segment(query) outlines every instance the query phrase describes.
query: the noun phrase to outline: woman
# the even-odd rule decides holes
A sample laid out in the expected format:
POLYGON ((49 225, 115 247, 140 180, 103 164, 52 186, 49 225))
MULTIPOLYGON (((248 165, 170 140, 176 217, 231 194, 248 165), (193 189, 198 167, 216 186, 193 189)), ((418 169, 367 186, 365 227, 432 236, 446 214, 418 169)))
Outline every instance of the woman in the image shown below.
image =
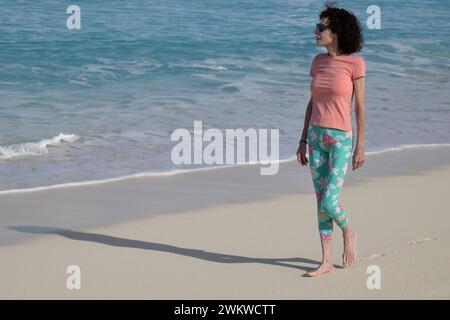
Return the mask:
POLYGON ((365 138, 364 134, 365 64, 363 58, 353 54, 361 50, 363 42, 362 30, 357 18, 347 10, 336 7, 332 4, 326 4, 326 8, 320 14, 320 22, 316 26, 315 33, 317 45, 326 47, 327 53, 315 55, 309 72, 312 77, 311 87, 311 97, 306 112, 304 126, 296 157, 302 166, 309 163, 317 200, 318 224, 323 256, 321 265, 315 271, 307 272, 304 276, 318 276, 335 270, 332 261, 332 244, 333 222, 337 224, 343 231, 344 244, 343 267, 349 267, 356 261, 357 251, 357 239, 355 231, 350 226, 347 212, 339 205, 338 197, 343 185, 351 152, 353 151, 353 136, 351 118, 352 99, 354 95, 357 126, 357 140, 353 155, 352 170, 361 167, 365 160, 364 151, 365 138), (307 144, 309 151, 309 162, 306 154, 307 144))

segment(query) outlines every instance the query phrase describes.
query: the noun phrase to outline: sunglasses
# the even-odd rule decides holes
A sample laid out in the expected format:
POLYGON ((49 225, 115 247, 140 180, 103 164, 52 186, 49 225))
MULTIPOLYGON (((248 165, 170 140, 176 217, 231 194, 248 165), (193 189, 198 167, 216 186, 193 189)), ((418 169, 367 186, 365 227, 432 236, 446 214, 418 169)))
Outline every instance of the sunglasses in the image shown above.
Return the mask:
POLYGON ((316 25, 316 29, 320 32, 322 32, 326 29, 330 27, 326 25, 320 22, 321 23, 317 23, 316 25))

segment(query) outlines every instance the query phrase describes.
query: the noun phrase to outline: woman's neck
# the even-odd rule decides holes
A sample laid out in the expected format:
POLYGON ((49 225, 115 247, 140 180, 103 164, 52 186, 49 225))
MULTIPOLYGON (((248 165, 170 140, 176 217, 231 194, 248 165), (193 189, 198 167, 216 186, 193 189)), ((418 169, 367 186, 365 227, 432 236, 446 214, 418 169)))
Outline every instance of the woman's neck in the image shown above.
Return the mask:
POLYGON ((341 55, 336 44, 332 44, 332 45, 326 47, 328 52, 328 55, 332 57, 341 55))

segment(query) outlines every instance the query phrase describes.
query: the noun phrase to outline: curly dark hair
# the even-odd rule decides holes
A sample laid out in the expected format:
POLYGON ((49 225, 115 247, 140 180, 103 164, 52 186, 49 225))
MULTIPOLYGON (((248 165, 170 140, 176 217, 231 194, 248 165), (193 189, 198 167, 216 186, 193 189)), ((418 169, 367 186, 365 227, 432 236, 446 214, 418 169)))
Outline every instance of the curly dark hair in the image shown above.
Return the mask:
POLYGON ((337 7, 335 2, 325 2, 325 9, 320 14, 320 19, 324 18, 328 18, 328 23, 331 31, 337 35, 337 39, 339 51, 344 54, 351 54, 360 51, 362 48, 364 41, 362 30, 360 23, 356 16, 350 11, 337 7))

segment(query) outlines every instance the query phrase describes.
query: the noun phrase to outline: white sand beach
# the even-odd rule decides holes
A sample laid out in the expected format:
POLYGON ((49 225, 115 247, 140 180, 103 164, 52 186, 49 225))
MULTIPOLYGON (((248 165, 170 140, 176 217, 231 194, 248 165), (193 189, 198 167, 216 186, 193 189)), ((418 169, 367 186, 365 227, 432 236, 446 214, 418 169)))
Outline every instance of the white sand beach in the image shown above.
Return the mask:
MULTIPOLYGON (((302 278, 303 273, 316 267, 321 260, 320 242, 317 232, 315 196, 313 190, 300 194, 277 194, 263 199, 246 202, 225 203, 164 214, 154 214, 93 228, 78 228, 68 222, 39 225, 29 222, 23 214, 20 222, 9 223, 5 228, 8 232, 32 235, 15 243, 0 246, 0 298, 9 299, 269 299, 450 299, 450 267, 449 234, 450 210, 444 201, 449 190, 450 163, 418 168, 414 173, 384 176, 377 175, 358 180, 356 171, 350 175, 341 193, 340 201, 348 210, 351 223, 359 235, 359 260, 353 267, 341 270, 342 234, 336 227, 333 251, 337 271, 317 278, 302 278), (66 288, 67 268, 71 265, 78 265, 81 271, 81 290, 70 290, 66 288), (369 290, 366 283, 369 276, 367 268, 372 265, 379 266, 381 288, 369 290)), ((58 189, 37 192, 2 195, 3 209, 9 215, 20 214, 19 208, 28 207, 30 217, 42 211, 36 204, 40 201, 47 203, 47 210, 73 207, 75 202, 70 202, 58 189)), ((71 200, 97 211, 103 208, 114 216, 125 207, 113 206, 103 199, 116 199, 137 193, 138 180, 120 183, 127 188, 128 193, 119 192, 109 185, 79 187, 71 191, 71 200), (103 200, 96 204, 83 201, 83 194, 89 187, 89 196, 103 200)), ((257 177, 250 181, 234 167, 227 172, 237 185, 257 183, 257 177)), ((299 172, 309 178, 307 169, 291 164, 299 172)), ((134 198, 131 207, 140 207, 144 204, 134 198)), ((368 167, 375 160, 374 156, 368 158, 368 167)), ((421 150, 414 153, 420 158, 421 150)), ((233 192, 233 186, 229 185, 229 192, 233 192)))

